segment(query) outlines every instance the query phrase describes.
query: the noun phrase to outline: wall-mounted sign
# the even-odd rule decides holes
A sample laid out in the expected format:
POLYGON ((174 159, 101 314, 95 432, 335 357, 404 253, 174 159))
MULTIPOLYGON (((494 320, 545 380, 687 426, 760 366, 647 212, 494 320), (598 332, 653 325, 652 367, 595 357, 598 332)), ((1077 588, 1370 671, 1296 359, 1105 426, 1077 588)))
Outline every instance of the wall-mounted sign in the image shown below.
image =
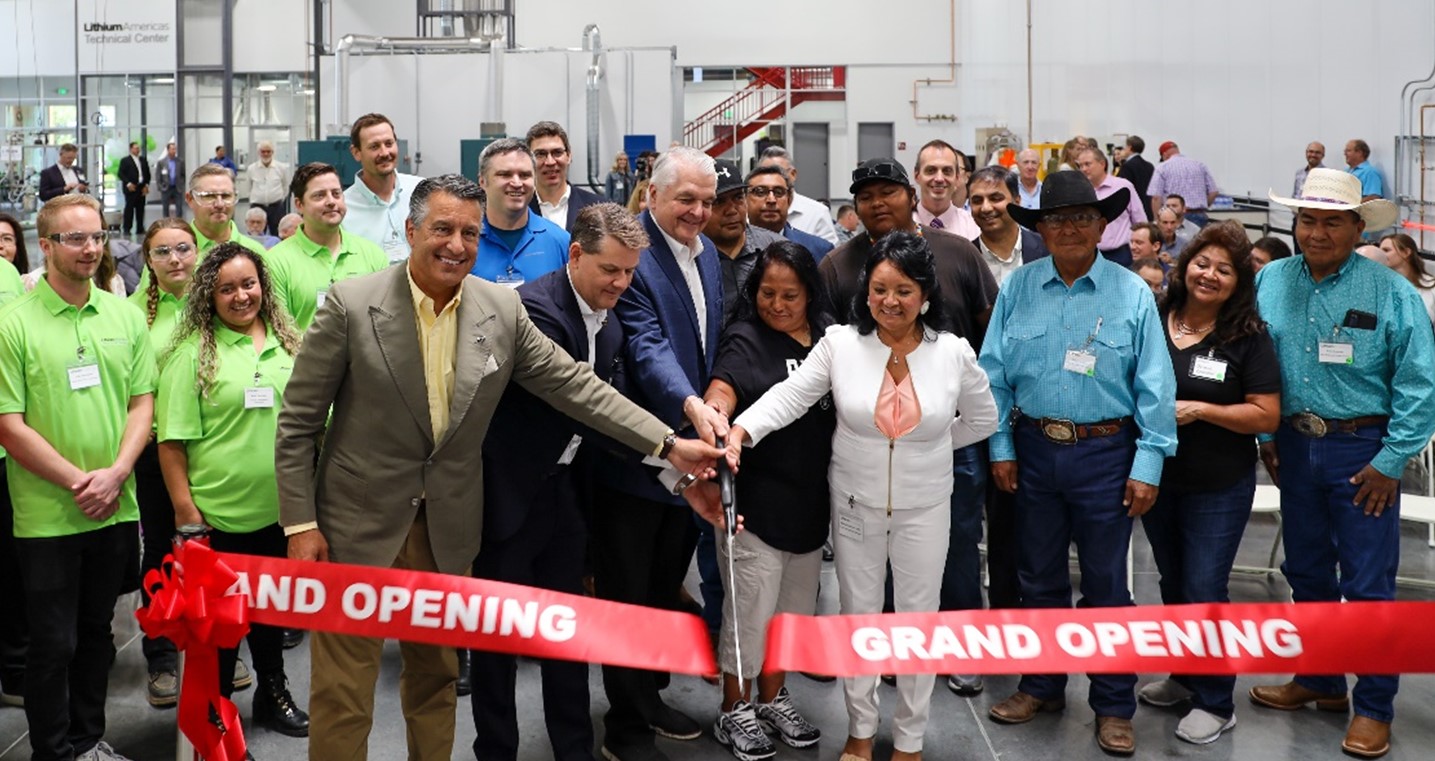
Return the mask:
POLYGON ((105 0, 78 0, 75 31, 79 71, 83 74, 116 73, 144 73, 173 71, 176 64, 177 36, 176 3, 171 0, 128 0, 123 3, 112 3, 105 0))

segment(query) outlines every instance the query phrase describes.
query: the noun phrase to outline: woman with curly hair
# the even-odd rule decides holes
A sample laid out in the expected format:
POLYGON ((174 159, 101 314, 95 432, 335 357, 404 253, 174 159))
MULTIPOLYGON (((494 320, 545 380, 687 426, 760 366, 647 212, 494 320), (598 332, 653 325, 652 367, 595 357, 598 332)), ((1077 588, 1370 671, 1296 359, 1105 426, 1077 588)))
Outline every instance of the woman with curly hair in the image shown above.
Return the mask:
MULTIPOLYGON (((127 299, 144 314, 156 359, 168 347, 186 302, 186 296, 195 269, 197 246, 188 222, 173 217, 156 220, 147 230, 141 247, 144 264, 148 272, 147 286, 127 299)), ((170 551, 174 525, 174 512, 161 470, 157 444, 153 436, 136 462, 134 469, 142 535, 141 573, 159 568, 166 553, 170 551)), ((141 643, 148 667, 147 700, 153 707, 169 707, 178 703, 177 651, 172 642, 163 638, 154 639, 146 637, 141 643)), ((142 590, 148 605, 148 593, 142 590)))
MULTIPOLYGON (((1228 580, 1252 507, 1255 488, 1256 434, 1274 432, 1279 424, 1281 377, 1275 347, 1257 308, 1251 243, 1240 224, 1229 221, 1207 225, 1192 239, 1169 274, 1168 289, 1161 310, 1176 378, 1178 439, 1177 455, 1165 461, 1157 502, 1141 519, 1160 575, 1159 584, 1164 604, 1229 603, 1228 580)), ((1208 744, 1235 725, 1233 697, 1234 676, 1173 675, 1143 687, 1138 694, 1140 701, 1165 708, 1190 701, 1193 709, 1177 724, 1176 737, 1195 744, 1208 744)))
MULTIPOLYGON (((276 435, 279 402, 292 371, 300 341, 287 316, 271 293, 268 271, 261 257, 236 243, 225 243, 212 248, 195 272, 188 301, 162 366, 156 404, 160 462, 173 504, 175 525, 207 528, 213 550, 285 558, 288 544, 280 526, 273 443, 276 435)), ((259 687, 253 701, 253 722, 293 737, 307 737, 309 718, 289 692, 283 663, 282 628, 253 624, 247 637, 259 687)), ((227 697, 232 691, 237 649, 224 649, 220 657, 220 687, 227 697)))

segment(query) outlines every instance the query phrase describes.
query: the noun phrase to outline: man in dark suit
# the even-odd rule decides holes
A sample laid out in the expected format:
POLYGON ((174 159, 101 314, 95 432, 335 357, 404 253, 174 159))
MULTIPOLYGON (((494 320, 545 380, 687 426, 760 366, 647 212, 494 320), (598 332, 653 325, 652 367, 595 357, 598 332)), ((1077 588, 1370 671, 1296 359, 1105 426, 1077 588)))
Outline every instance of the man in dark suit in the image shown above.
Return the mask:
POLYGON ((155 173, 157 177, 162 206, 162 216, 167 217, 171 216, 171 203, 175 210, 175 215, 183 218, 185 205, 184 200, 186 174, 184 160, 178 156, 176 143, 170 141, 166 147, 166 155, 157 162, 155 173))
POLYGON ((1151 209, 1148 188, 1154 172, 1154 166, 1142 157, 1145 146, 1144 140, 1136 135, 1130 135, 1123 146, 1115 149, 1115 157, 1119 163, 1113 174, 1132 183, 1142 204, 1141 209, 1151 209))
POLYGON ((122 230, 125 235, 129 235, 133 232, 144 233, 145 229, 145 201, 151 179, 150 167, 147 158, 142 155, 138 142, 130 142, 129 147, 129 154, 119 162, 118 177, 122 187, 125 201, 123 216, 122 230))
POLYGON ((39 198, 43 202, 58 196, 71 193, 88 193, 89 191, 83 168, 77 165, 78 147, 70 142, 61 145, 57 163, 43 170, 40 175, 39 198))
MULTIPOLYGON (((403 265, 334 284, 310 327, 284 393, 274 448, 281 516, 292 558, 465 575, 481 549, 484 503, 481 448, 496 406, 512 381, 581 422, 639 452, 667 458, 689 472, 721 452, 694 440, 677 439, 665 424, 624 398, 536 329, 514 290, 467 276, 476 254, 481 215, 479 186, 463 177, 447 175, 422 181, 414 191, 406 234, 413 253, 403 265)), ((382 640, 314 632, 311 639, 310 760, 364 761, 383 647, 382 640)), ((407 727, 408 759, 427 761, 452 758, 458 667, 454 648, 401 642, 400 696, 407 727)))
MULTIPOLYGON (((588 472, 595 443, 591 433, 517 385, 508 387, 495 412, 484 447, 485 492, 484 543, 473 568, 473 576, 582 595, 591 495, 588 472)), ((601 380, 610 381, 622 341, 622 328, 608 315, 630 282, 649 240, 640 223, 622 207, 608 202, 583 209, 575 224, 567 265, 517 289, 534 325, 576 360, 589 363, 601 380)), ((513 761, 518 756, 519 734, 514 694, 516 658, 500 653, 472 651, 472 708, 477 735, 473 747, 476 759, 513 761)), ((593 761, 594 742, 589 703, 587 663, 543 659, 541 663, 545 720, 554 761, 593 761)))
POLYGON ((788 220, 794 193, 791 182, 776 164, 757 168, 749 173, 745 181, 747 189, 747 211, 750 222, 755 226, 768 230, 802 246, 819 262, 834 248, 834 244, 821 237, 793 227, 788 220))
POLYGON ((534 124, 527 133, 525 140, 534 157, 537 171, 535 186, 536 192, 530 203, 530 210, 571 232, 580 211, 585 207, 604 202, 603 196, 572 185, 568 181, 568 170, 573 156, 567 134, 560 124, 550 121, 541 121, 534 124))
MULTIPOLYGON (((676 146, 656 161, 649 187, 649 208, 640 218, 652 243, 643 253, 632 283, 614 307, 625 337, 621 389, 634 401, 677 430, 691 420, 704 441, 727 433, 727 421, 702 402, 719 340, 722 312, 722 279, 716 246, 702 234, 716 196, 716 175, 713 159, 702 151, 676 146)), ((678 609, 678 592, 687 570, 696 534, 691 511, 677 492, 691 483, 687 476, 677 482, 648 465, 605 458, 594 502, 595 581, 597 594, 604 599, 668 609, 678 609)), ((663 703, 658 692, 665 676, 646 670, 604 667, 604 686, 611 707, 605 718, 604 756, 611 761, 666 759, 654 744, 655 733, 674 739, 695 739, 702 733, 698 722, 663 703)))

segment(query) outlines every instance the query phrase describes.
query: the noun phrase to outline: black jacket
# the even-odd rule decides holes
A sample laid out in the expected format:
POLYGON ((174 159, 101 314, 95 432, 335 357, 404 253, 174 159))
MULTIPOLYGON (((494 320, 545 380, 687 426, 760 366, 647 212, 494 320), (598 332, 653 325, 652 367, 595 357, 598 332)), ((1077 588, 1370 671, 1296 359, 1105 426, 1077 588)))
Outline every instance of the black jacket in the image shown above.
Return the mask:
POLYGON ((136 157, 127 153, 120 161, 117 174, 122 192, 130 193, 126 185, 132 183, 137 186, 133 192, 138 193, 151 183, 151 174, 149 162, 143 154, 136 157), (138 159, 139 166, 137 171, 135 159, 138 159))
MULTIPOLYGON (((570 184, 570 193, 567 211, 567 218, 563 226, 564 230, 571 233, 577 216, 580 211, 588 206, 606 202, 606 199, 599 195, 570 184)), ((530 202, 530 211, 541 216, 541 210, 536 192, 530 202)))
POLYGON ((1116 174, 1120 177, 1132 183, 1141 202, 1141 206, 1149 216, 1151 207, 1148 191, 1149 185, 1154 173, 1154 166, 1139 154, 1133 154, 1121 163, 1116 174))
MULTIPOLYGON (((66 194, 65 181, 57 163, 43 170, 40 175, 39 197, 42 202, 58 196, 66 194)), ((72 166, 77 178, 81 182, 88 182, 82 169, 77 163, 72 166)))

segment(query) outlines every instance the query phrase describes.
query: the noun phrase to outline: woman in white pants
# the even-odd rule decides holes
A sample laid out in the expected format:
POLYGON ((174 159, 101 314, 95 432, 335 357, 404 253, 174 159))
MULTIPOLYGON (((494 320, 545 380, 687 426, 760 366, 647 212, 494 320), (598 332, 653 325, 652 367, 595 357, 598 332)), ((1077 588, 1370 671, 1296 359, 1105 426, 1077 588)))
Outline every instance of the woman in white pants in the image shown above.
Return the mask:
MULTIPOLYGON (((864 270, 860 292, 866 294, 867 309, 854 313, 854 324, 830 328, 795 374, 766 393, 736 420, 729 438, 729 457, 736 463, 743 442, 754 443, 801 416, 814 403, 830 391, 838 413, 829 477, 836 565, 842 614, 881 613, 887 562, 891 563, 897 612, 936 611, 946 554, 951 510, 953 450, 985 439, 996 429, 997 415, 987 379, 967 341, 943 330, 945 323, 932 254, 919 234, 891 233, 876 244, 864 270)), ((935 675, 899 675, 893 734, 896 761, 920 759, 935 675)), ((871 761, 878 723, 877 676, 845 679, 849 730, 842 761, 871 761)))

